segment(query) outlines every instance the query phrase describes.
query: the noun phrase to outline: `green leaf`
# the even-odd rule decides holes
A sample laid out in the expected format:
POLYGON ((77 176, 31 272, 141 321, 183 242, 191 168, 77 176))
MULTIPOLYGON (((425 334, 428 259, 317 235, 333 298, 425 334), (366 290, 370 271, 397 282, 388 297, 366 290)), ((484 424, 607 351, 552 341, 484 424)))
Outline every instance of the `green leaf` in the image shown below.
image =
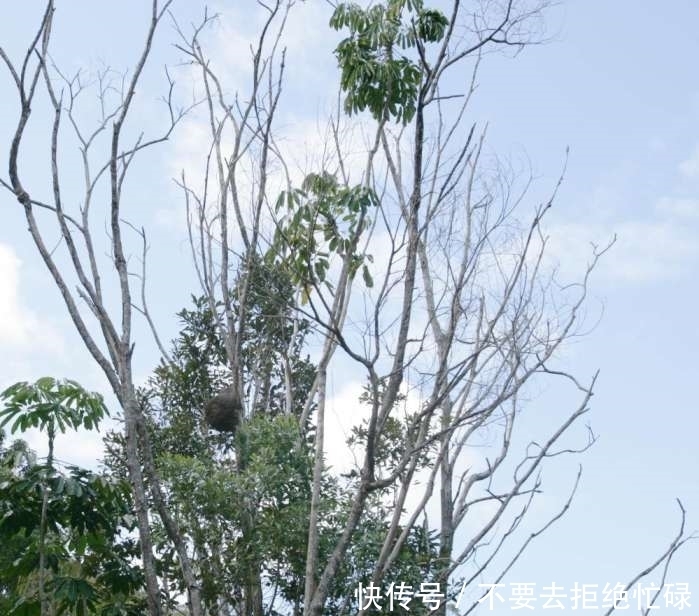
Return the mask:
POLYGON ((374 283, 373 284, 373 279, 366 265, 363 265, 362 271, 365 284, 368 288, 372 288, 374 283))

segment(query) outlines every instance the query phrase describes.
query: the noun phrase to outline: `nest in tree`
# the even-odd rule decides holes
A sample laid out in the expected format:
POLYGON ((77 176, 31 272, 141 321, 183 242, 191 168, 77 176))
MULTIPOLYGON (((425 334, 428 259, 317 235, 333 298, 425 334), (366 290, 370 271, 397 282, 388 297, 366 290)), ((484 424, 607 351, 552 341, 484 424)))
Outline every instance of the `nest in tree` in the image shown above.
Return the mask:
POLYGON ((231 387, 223 390, 211 399, 205 404, 204 415, 206 421, 210 427, 216 430, 224 432, 235 433, 240 422, 242 411, 242 402, 240 397, 235 388, 231 387))

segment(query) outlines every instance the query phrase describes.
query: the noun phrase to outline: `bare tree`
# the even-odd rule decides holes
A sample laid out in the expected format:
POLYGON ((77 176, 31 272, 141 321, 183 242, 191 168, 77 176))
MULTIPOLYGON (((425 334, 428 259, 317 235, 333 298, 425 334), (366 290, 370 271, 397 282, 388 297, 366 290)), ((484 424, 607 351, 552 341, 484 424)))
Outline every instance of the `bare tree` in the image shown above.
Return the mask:
MULTIPOLYGON (((498 47, 522 47, 536 40, 544 4, 507 2, 472 12, 458 1, 450 4, 442 36, 431 38, 414 26, 425 14, 406 26, 406 36, 413 34, 417 72, 414 97, 397 102, 398 112, 387 103, 397 83, 380 83, 388 94, 376 104, 358 101, 362 84, 346 85, 348 111, 368 109, 374 114, 374 127, 362 126, 368 144, 364 165, 355 163, 353 178, 344 137, 344 125, 352 123, 341 113, 329 118, 327 140, 335 149, 323 154, 322 167, 305 179, 303 198, 335 189, 334 181, 319 188, 324 172, 343 185, 378 197, 359 205, 337 250, 337 221, 316 202, 296 203, 287 217, 275 218, 277 262, 295 270, 301 292, 298 313, 316 323, 322 343, 316 379, 302 416, 306 417, 315 402, 315 465, 307 547, 304 614, 321 614, 338 567, 361 522, 368 497, 376 491, 389 489, 395 511, 375 565, 372 583, 379 584, 435 495, 439 503, 440 570, 438 580, 446 590, 464 565, 490 546, 491 555, 458 588, 471 585, 515 534, 541 487, 541 466, 547 458, 586 450, 594 441, 594 434, 575 451, 557 446, 560 440, 587 411, 596 376, 588 385, 553 367, 557 350, 575 334, 592 270, 608 247, 593 252, 583 279, 574 285, 561 285, 545 262, 546 239, 541 224, 557 193, 522 221, 527 184, 520 192, 504 168, 488 173, 482 164, 485 134, 466 122, 481 57, 498 47), (328 372, 338 351, 364 372, 370 396, 366 435, 350 514, 324 567, 318 560, 318 513, 323 467, 328 372), (540 444, 532 443, 521 459, 513 461, 512 434, 528 385, 541 377, 567 380, 580 394, 580 402, 540 444), (390 468, 378 468, 389 420, 396 417, 403 387, 419 389, 423 403, 407 419, 400 455, 390 468), (464 456, 486 428, 500 433, 500 447, 478 472, 465 464, 464 456), (456 548, 454 538, 468 516, 485 504, 488 517, 462 548, 456 548), (375 289, 360 289, 354 275, 378 246, 388 253, 385 262, 366 274, 375 289), (510 486, 495 493, 492 482, 509 468, 510 486), (324 249, 335 258, 328 271, 315 267, 324 249), (310 224, 300 230, 294 217, 302 207, 310 224), (509 520, 510 527, 493 542, 497 523, 509 520), (323 233, 327 244, 315 243, 315 233, 323 233), (457 90, 443 96, 444 83, 457 90), (362 319, 355 308, 367 305, 362 319)), ((202 70, 208 100, 219 104, 210 122, 218 202, 210 210, 206 192, 198 197, 183 181, 193 229, 192 245, 202 285, 214 306, 211 280, 224 279, 227 262, 226 201, 230 197, 245 251, 261 249, 247 237, 259 238, 269 161, 276 158, 283 168, 290 198, 292 179, 269 129, 282 85, 271 74, 280 31, 264 68, 270 71, 267 89, 260 89, 260 57, 269 21, 253 52, 253 80, 248 94, 227 102, 195 37, 185 49, 202 70), (258 143, 259 182, 248 221, 237 204, 244 175, 238 172, 245 133, 258 143), (220 161, 223 124, 233 126, 234 148, 225 165, 220 161), (212 227, 218 227, 214 242, 222 247, 219 274, 211 271, 212 227), (264 122, 249 110, 265 109, 264 122)), ((379 44, 372 79, 391 61, 398 44, 401 3, 387 3, 384 13, 340 4, 334 14, 335 26, 349 26, 357 40, 363 27, 386 37, 379 44)), ((560 512, 529 537, 496 578, 500 579, 515 563, 529 543, 562 515, 572 501, 578 479, 560 512)), ((272 19, 280 3, 268 11, 272 19)))
POLYGON ((123 235, 126 226, 121 209, 122 188, 132 164, 143 150, 168 139, 184 112, 175 109, 172 99, 172 81, 165 102, 169 117, 168 126, 163 134, 152 136, 142 134, 132 143, 123 146, 122 131, 133 102, 136 88, 151 51, 156 31, 171 2, 153 0, 144 41, 132 75, 116 84, 109 70, 100 74, 96 82, 102 115, 97 125, 87 129, 81 126, 76 111, 86 86, 80 73, 68 78, 51 64, 50 43, 55 7, 53 1, 47 2, 40 24, 22 59, 15 63, 1 47, 0 53, 15 87, 20 113, 9 151, 9 181, 2 180, 3 186, 12 192, 24 209, 30 234, 65 303, 73 323, 89 352, 105 374, 123 411, 128 471, 133 490, 147 591, 149 613, 155 616, 163 613, 153 552, 147 491, 149 487, 161 517, 179 554, 183 576, 187 581, 190 611, 196 616, 202 613, 198 585, 184 541, 163 502, 157 478, 149 458, 149 445, 135 388, 132 366, 133 343, 132 332, 134 308, 148 315, 147 306, 137 305, 123 235), (22 176, 23 139, 41 90, 47 95, 53 117, 50 144, 50 195, 40 196, 42 189, 25 186, 22 176), (84 191, 78 212, 74 215, 65 210, 59 158, 66 131, 71 132, 78 142, 83 165, 84 191), (102 209, 97 225, 107 221, 111 238, 110 255, 120 294, 119 308, 110 311, 104 292, 103 279, 93 235, 97 207, 102 209), (57 228, 69 258, 67 267, 59 266, 58 256, 46 245, 47 225, 52 233, 57 228), (98 196, 98 188, 106 185, 107 199, 98 196), (119 94, 115 103, 108 96, 116 88, 119 94), (140 462, 146 458, 145 474, 140 462))
MULTIPOLYGON (((183 171, 178 179, 187 212, 192 256, 199 282, 226 345, 232 388, 242 395, 241 351, 248 310, 249 273, 256 258, 267 258, 290 273, 299 291, 294 317, 312 321, 319 348, 316 379, 299 415, 301 431, 311 418, 315 433, 303 614, 321 615, 342 561, 362 525, 368 503, 375 494, 392 503, 393 510, 374 565, 372 583, 379 585, 417 525, 438 529, 439 555, 437 580, 445 594, 438 613, 446 614, 448 602, 485 572, 499 582, 533 540, 553 524, 570 507, 579 475, 558 512, 520 543, 504 566, 494 559, 519 537, 516 532, 543 487, 541 471, 546 459, 586 450, 594 441, 593 434, 575 450, 560 444, 588 410, 596 376, 585 384, 556 366, 556 352, 577 333, 591 273, 608 247, 594 250, 581 281, 562 285, 546 260, 547 239, 542 223, 555 198, 558 185, 544 204, 526 209, 527 185, 502 166, 486 164, 485 131, 467 120, 482 57, 498 49, 519 49, 540 39, 540 21, 546 2, 447 3, 445 12, 395 0, 366 9, 343 4, 334 8, 331 24, 349 34, 337 49, 345 107, 328 119, 327 148, 321 162, 297 187, 274 127, 285 73, 284 28, 293 0, 256 3, 265 18, 252 46, 250 80, 244 93, 231 93, 206 53, 205 34, 213 18, 207 14, 191 31, 177 25, 177 47, 197 72, 210 139, 199 186, 183 171), (351 362, 367 386, 366 420, 358 448, 358 465, 348 515, 325 562, 321 560, 319 541, 329 376, 338 362, 351 362), (513 446, 513 434, 530 387, 541 379, 563 379, 579 398, 553 429, 523 451, 513 446), (487 431, 493 453, 476 468, 468 456, 487 431), (349 152, 346 135, 359 130, 367 141, 360 164, 349 152), (400 402, 407 394, 420 401, 406 408, 400 402)), ((50 63, 49 46, 54 5, 50 0, 37 33, 20 63, 0 52, 16 88, 21 114, 10 148, 9 180, 2 183, 22 204, 34 241, 89 352, 107 376, 124 412, 129 477, 133 487, 151 615, 162 614, 149 519, 152 502, 179 557, 191 615, 203 614, 196 566, 161 489, 132 375, 132 320, 135 307, 156 332, 145 302, 145 272, 141 272, 140 304, 136 305, 123 239, 122 184, 140 151, 167 139, 186 111, 175 109, 171 79, 166 103, 170 121, 165 133, 122 146, 122 130, 158 27, 171 3, 154 0, 147 36, 132 76, 124 80, 117 103, 109 107, 110 74, 99 75, 98 91, 104 114, 90 132, 79 126, 76 102, 85 89, 80 76, 65 77, 50 63), (22 182, 20 149, 39 89, 47 92, 53 110, 51 197, 42 199, 22 182), (116 314, 107 308, 91 228, 97 184, 107 182, 112 265, 122 301, 116 314), (64 211, 59 176, 59 142, 65 119, 80 143, 85 179, 84 197, 76 216, 64 211), (76 292, 46 244, 36 213, 53 215, 78 283, 76 292), (111 131, 107 153, 95 169, 91 161, 100 134, 111 131)), ((243 581, 239 613, 264 615, 261 562, 251 562, 243 581)), ((684 509, 682 531, 655 565, 666 564, 684 540, 684 509)), ((287 412, 291 412, 291 370, 286 370, 287 412)), ((258 407, 256 400, 245 400, 247 419, 258 407)), ((253 527, 242 528, 243 541, 252 541, 253 527)), ((136 229, 143 244, 145 261, 146 231, 136 229)))

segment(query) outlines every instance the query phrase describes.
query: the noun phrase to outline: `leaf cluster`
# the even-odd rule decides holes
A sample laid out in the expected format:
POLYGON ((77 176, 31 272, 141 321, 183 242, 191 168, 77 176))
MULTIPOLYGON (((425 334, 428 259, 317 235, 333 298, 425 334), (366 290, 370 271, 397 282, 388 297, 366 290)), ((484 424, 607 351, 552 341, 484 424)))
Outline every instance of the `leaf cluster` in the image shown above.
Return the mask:
POLYGON ((46 536, 44 540, 46 587, 56 614, 97 614, 101 616, 136 615, 143 609, 141 595, 143 581, 140 568, 132 564, 138 552, 136 542, 128 536, 134 529, 128 485, 124 482, 110 480, 89 470, 70 465, 59 468, 52 464, 36 463, 36 457, 20 442, 15 442, 7 449, 0 448, 0 543, 4 546, 0 556, 0 606, 3 614, 33 616, 41 613, 38 592, 40 528, 45 495, 46 536))
POLYGON ((3 391, 0 396, 4 406, 0 412, 0 429, 12 421, 10 429, 12 433, 25 431, 31 428, 59 430, 63 434, 68 429, 76 430, 82 428, 89 430, 96 429, 103 418, 109 414, 101 394, 86 391, 78 382, 69 379, 59 380, 52 377, 42 377, 33 384, 22 382, 15 383, 3 391))
POLYGON ((369 288, 374 284, 364 259, 371 261, 371 256, 357 253, 358 239, 371 223, 369 209, 378 205, 378 199, 374 191, 364 185, 349 187, 340 184, 335 176, 327 172, 307 174, 300 188, 282 192, 277 201, 275 209, 277 214, 285 210, 286 214, 278 223, 273 243, 266 256, 266 261, 271 264, 283 265, 288 272, 292 282, 302 290, 301 303, 307 303, 313 288, 323 284, 332 291, 332 286, 326 278, 334 255, 349 261, 349 273, 352 278, 361 267, 365 283, 369 288))
POLYGON ((401 52, 416 48, 421 52, 426 44, 438 42, 443 38, 449 21, 440 11, 425 8, 422 0, 388 0, 388 2, 375 4, 365 9, 353 3, 340 3, 335 10, 329 24, 336 30, 349 29, 349 36, 340 42, 335 52, 341 72, 341 87, 346 94, 345 111, 352 114, 368 109, 372 116, 379 121, 391 119, 407 125, 416 113, 416 103, 425 65, 401 52))

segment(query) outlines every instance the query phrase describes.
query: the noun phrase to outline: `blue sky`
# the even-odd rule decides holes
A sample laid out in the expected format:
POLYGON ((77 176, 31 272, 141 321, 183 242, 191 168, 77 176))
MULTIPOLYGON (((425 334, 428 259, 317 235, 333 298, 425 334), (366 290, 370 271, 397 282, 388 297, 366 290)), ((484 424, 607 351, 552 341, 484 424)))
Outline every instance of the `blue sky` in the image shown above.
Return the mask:
MULTIPOLYGON (((616 233, 617 242, 594 275, 587 319, 592 331, 569 348, 562 359, 571 370, 588 379, 599 368, 601 372, 588 419, 600 439, 586 455, 551 468, 552 508, 568 488, 580 461, 585 469, 573 510, 546 535, 537 541, 510 580, 544 583, 622 583, 660 552, 674 534, 679 520, 675 497, 681 498, 689 512, 688 528, 699 529, 699 449, 695 443, 699 425, 694 379, 699 372, 699 327, 696 315, 699 298, 699 90, 694 58, 699 58, 699 2, 564 1, 547 13, 550 43, 528 48, 515 58, 491 56, 484 62, 472 111, 473 120, 489 123, 489 151, 531 168, 536 178, 531 199, 542 198, 556 181, 569 146, 568 170, 548 224, 554 250, 564 272, 581 271, 590 241, 603 245, 616 233)), ((0 193, 0 386, 49 374, 76 378, 90 387, 104 390, 105 383, 72 332, 63 307, 29 241, 18 205, 5 193, 0 193)), ((168 339, 178 331, 174 313, 185 305, 195 282, 182 229, 181 201, 171 182, 178 164, 186 160, 197 134, 190 123, 172 143, 146 156, 131 191, 132 214, 149 229, 151 241, 151 306, 168 339)), ((120 3, 58 2, 54 52, 59 65, 96 67, 101 61, 122 70, 134 63, 133 45, 141 41, 143 3, 132 0, 120 3)), ((313 144, 312 128, 334 98, 334 61, 329 51, 334 37, 324 27, 328 11, 309 1, 289 24, 288 100, 281 122, 290 137, 313 144)), ((172 30, 166 25, 145 80, 143 98, 150 121, 159 121, 155 97, 162 93, 162 64, 178 59, 171 47, 172 30)), ((241 59, 235 37, 251 26, 247 2, 218 3, 228 20, 218 43, 225 63, 241 59)), ((12 15, 0 22, 0 41, 15 55, 33 31, 34 3, 14 4, 12 15)), ((699 544, 694 543, 678 555, 668 581, 689 582, 699 606, 699 544)), ((99 442, 88 437, 63 442, 63 456, 88 465, 98 456, 99 442)), ((6 144, 17 113, 5 73, 0 96, 0 143, 6 144)), ((531 405, 544 410, 532 414, 527 430, 546 429, 546 408, 562 403, 557 391, 544 390, 531 405)), ((145 342, 137 357, 137 370, 145 376, 157 357, 145 342)), ((185 21, 197 19, 196 3, 181 1, 174 6, 185 21)), ((43 152, 27 171, 39 175, 43 152)), ((7 146, 2 145, 0 168, 6 169, 7 146)), ((347 384, 336 382, 333 387, 340 393, 347 384)))

